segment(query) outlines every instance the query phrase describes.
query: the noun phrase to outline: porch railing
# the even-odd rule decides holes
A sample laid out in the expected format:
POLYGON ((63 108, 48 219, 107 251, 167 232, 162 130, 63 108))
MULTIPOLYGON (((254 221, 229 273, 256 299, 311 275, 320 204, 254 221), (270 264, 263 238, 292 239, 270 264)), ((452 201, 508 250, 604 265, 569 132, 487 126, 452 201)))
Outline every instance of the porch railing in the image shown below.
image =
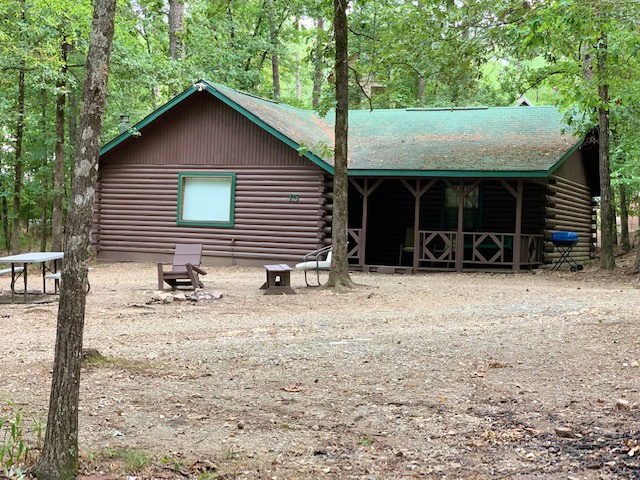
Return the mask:
MULTIPOLYGON (((515 233, 481 232, 463 232, 464 244, 462 265, 514 266, 514 251, 515 233)), ((457 232, 451 231, 420 231, 420 248, 418 256, 419 263, 417 267, 436 268, 454 268, 457 256, 457 232)), ((541 264, 543 252, 543 235, 521 234, 520 266, 531 266, 541 264)))
POLYGON ((445 231, 420 231, 419 266, 428 266, 444 268, 454 267, 455 258, 456 242, 457 232, 445 231))
MULTIPOLYGON (((463 265, 512 266, 515 237, 515 233, 477 232, 463 232, 464 240, 463 265)), ((418 268, 455 269, 457 242, 457 231, 419 231, 419 237, 418 268)), ((538 265, 543 263, 543 235, 521 234, 520 266, 525 267, 538 265)), ((348 255, 349 263, 353 265, 364 265, 364 246, 362 240, 363 228, 349 228, 348 255)))
POLYGON ((523 234, 521 237, 521 266, 528 266, 541 265, 544 260, 544 235, 523 234))
POLYGON ((353 229, 349 228, 348 231, 348 259, 349 263, 357 265, 362 265, 363 261, 363 246, 361 240, 362 233, 362 229, 353 229))
POLYGON ((479 265, 513 265, 513 250, 515 234, 502 233, 475 232, 471 233, 464 232, 464 252, 463 263, 479 265))

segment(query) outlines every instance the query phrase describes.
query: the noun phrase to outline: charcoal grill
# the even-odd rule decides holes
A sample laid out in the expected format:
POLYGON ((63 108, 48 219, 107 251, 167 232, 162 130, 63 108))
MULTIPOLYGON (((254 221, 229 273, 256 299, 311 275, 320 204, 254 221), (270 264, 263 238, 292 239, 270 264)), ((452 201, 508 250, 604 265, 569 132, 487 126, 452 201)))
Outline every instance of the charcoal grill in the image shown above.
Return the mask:
POLYGON ((575 232, 568 232, 561 231, 555 232, 551 235, 551 240, 554 245, 560 254, 560 256, 553 266, 552 271, 557 270, 565 263, 569 265, 571 271, 575 272, 579 270, 583 270, 583 265, 579 264, 571 257, 571 253, 578 240, 578 234, 575 232))

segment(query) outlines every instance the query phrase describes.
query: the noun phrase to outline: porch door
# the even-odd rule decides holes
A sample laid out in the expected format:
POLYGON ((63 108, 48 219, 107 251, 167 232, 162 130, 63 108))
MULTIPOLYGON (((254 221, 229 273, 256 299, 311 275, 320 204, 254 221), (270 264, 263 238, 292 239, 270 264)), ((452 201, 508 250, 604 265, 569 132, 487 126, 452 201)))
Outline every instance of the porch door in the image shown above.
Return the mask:
POLYGON ((405 186, 400 179, 385 179, 368 198, 368 211, 366 225, 366 235, 365 264, 370 265, 396 266, 401 265, 413 266, 413 246, 415 215, 415 197, 405 186))

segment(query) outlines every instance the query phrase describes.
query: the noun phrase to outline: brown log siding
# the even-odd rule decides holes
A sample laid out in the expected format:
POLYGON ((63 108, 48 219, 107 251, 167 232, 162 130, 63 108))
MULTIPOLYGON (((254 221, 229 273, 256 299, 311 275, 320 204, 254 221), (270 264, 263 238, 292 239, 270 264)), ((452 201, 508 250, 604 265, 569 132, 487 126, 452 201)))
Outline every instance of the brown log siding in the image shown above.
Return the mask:
POLYGON ((138 182, 138 178, 148 178, 147 172, 155 172, 154 166, 136 166, 108 165, 102 171, 95 216, 94 240, 99 260, 165 259, 173 250, 175 243, 185 242, 204 243, 204 256, 244 259, 298 260, 305 253, 318 247, 322 239, 321 226, 322 202, 322 175, 313 166, 296 168, 298 175, 289 167, 272 168, 261 173, 257 170, 238 167, 221 170, 203 167, 199 169, 178 165, 164 169, 163 177, 153 182, 138 182), (233 228, 176 225, 176 217, 178 186, 178 171, 228 171, 236 172, 235 212, 233 228), (298 203, 291 203, 288 196, 293 193, 301 196, 298 203), (263 192, 255 185, 267 183, 267 191, 263 192), (116 252, 126 252, 122 256, 116 252))
POLYGON ((176 243, 203 243, 204 263, 254 263, 274 260, 291 262, 299 260, 303 254, 320 246, 323 238, 324 173, 319 167, 300 157, 296 151, 224 104, 208 95, 200 97, 200 101, 189 99, 190 108, 183 108, 153 122, 141 137, 128 139, 102 158, 96 195, 93 241, 99 261, 139 260, 168 261, 176 243), (177 226, 178 172, 223 172, 236 174, 234 227, 177 226), (291 201, 290 195, 298 195, 298 201, 291 201))
POLYGON ((557 231, 571 231, 577 233, 579 240, 573 248, 572 257, 578 262, 585 262, 594 256, 594 250, 595 218, 594 214, 593 201, 589 187, 557 175, 552 175, 547 189, 546 204, 546 214, 545 237, 547 241, 545 245, 545 263, 553 263, 558 259, 559 253, 550 240, 551 234, 557 231))

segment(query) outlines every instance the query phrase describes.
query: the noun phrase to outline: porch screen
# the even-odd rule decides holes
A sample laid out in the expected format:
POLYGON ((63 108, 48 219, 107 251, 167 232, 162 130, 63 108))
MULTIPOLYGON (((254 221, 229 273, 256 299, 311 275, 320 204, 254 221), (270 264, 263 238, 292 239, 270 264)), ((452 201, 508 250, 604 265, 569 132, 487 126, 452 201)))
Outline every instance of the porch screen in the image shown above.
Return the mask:
MULTIPOLYGON (((480 189, 476 186, 468 195, 464 197, 463 204, 463 227, 464 231, 478 231, 480 227, 480 189)), ((448 186, 445 191, 444 224, 443 226, 445 230, 453 230, 457 229, 458 219, 458 193, 448 186)))
POLYGON ((233 208, 235 189, 235 174, 207 173, 180 173, 179 178, 177 224, 187 225, 233 226, 233 208))

